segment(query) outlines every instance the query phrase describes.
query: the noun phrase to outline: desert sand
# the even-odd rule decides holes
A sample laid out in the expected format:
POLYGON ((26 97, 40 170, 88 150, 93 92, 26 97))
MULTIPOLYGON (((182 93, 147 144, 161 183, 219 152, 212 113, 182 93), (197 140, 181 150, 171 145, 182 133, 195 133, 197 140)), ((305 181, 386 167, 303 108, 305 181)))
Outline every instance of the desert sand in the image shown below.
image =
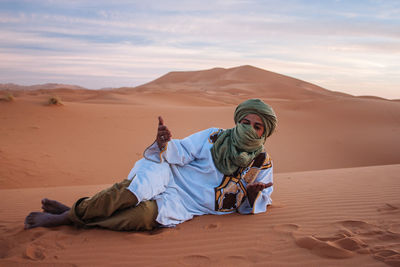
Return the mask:
MULTIPOLYGON (((357 97, 327 90, 310 83, 249 66, 227 69, 217 68, 205 71, 173 72, 140 87, 95 91, 80 89, 43 89, 27 91, 12 91, 14 101, 0 100, 0 266, 107 266, 111 265, 170 266, 400 266, 400 102, 373 97, 357 97), (214 126, 224 128, 234 127, 233 113, 237 104, 246 99, 255 97, 261 98, 275 109, 279 119, 277 131, 266 141, 266 149, 272 157, 275 171, 273 201, 265 214, 251 215, 200 216, 173 228, 165 228, 150 232, 117 232, 101 229, 82 230, 69 226, 23 230, 24 217, 31 211, 40 211, 40 200, 45 197, 57 199, 71 206, 80 196, 88 196, 126 177, 136 160, 141 159, 143 150, 154 141, 157 127, 157 116, 162 115, 174 138, 182 138, 197 131, 214 126), (50 96, 58 96, 63 105, 47 105, 50 96)), ((0 91, 1 98, 8 91, 0 91)))

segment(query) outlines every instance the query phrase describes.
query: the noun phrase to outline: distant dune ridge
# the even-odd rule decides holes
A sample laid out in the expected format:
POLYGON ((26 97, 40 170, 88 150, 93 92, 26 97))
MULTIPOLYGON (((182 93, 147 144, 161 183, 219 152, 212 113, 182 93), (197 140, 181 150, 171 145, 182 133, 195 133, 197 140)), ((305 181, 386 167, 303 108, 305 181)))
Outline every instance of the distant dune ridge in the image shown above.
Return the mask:
MULTIPOLYGON (((252 93, 260 94, 269 98, 309 98, 315 96, 347 96, 352 97, 352 95, 328 90, 311 83, 248 65, 236 67, 227 69, 223 68, 215 68, 207 70, 197 71, 180 71, 170 72, 155 80, 145 84, 136 87, 106 88, 100 89, 108 91, 113 90, 126 92, 130 90, 143 91, 169 91, 176 92, 194 90, 198 90, 211 93, 222 92, 235 95, 242 95, 252 93)), ((24 86, 11 83, 0 84, 0 90, 30 90, 79 89, 88 89, 80 86, 54 83, 50 83, 39 85, 24 86)), ((365 98, 384 99, 376 96, 361 96, 365 98)))
POLYGON ((328 90, 307 82, 250 66, 242 66, 228 69, 218 68, 199 71, 171 72, 142 86, 104 90, 90 90, 77 86, 50 84, 25 87, 11 84, 0 84, 0 95, 11 92, 15 101, 0 101, 0 266, 35 265, 125 265, 134 263, 138 265, 159 266, 160 262, 170 266, 383 266, 400 266, 400 141, 400 102, 370 96, 358 97, 328 90), (273 160, 275 175, 273 202, 267 213, 253 216, 232 215, 198 217, 173 229, 164 229, 150 233, 119 233, 99 229, 87 230, 71 228, 22 230, 24 217, 32 210, 40 210, 41 197, 56 198, 70 205, 79 197, 89 195, 108 185, 125 178, 135 161, 142 157, 143 150, 154 141, 157 125, 157 116, 162 115, 174 138, 182 138, 197 131, 214 126, 225 128, 233 127, 233 113, 237 104, 246 99, 259 97, 272 105, 278 116, 278 128, 265 145, 273 160), (48 106, 47 101, 55 95, 63 102, 62 106, 48 106))
POLYGON ((40 89, 44 90, 61 89, 59 88, 66 89, 87 89, 81 86, 64 84, 52 83, 48 83, 44 84, 27 86, 19 85, 11 83, 8 83, 4 84, 0 84, 0 90, 36 90, 40 89))

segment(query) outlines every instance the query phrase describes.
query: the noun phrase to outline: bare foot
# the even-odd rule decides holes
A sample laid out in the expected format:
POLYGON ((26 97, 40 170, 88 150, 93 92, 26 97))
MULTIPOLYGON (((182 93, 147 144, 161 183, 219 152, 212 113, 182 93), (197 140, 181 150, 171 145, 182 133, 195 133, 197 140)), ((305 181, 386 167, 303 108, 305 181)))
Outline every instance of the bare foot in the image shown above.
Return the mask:
POLYGON ((68 211, 63 212, 65 213, 59 214, 54 214, 43 212, 32 212, 26 217, 25 222, 24 228, 29 229, 37 227, 52 227, 62 225, 66 225, 71 224, 71 222, 68 217, 68 211))
POLYGON ((61 214, 65 212, 66 211, 70 210, 70 207, 67 206, 57 201, 45 198, 41 200, 42 204, 42 210, 43 208, 44 212, 54 214, 61 214))

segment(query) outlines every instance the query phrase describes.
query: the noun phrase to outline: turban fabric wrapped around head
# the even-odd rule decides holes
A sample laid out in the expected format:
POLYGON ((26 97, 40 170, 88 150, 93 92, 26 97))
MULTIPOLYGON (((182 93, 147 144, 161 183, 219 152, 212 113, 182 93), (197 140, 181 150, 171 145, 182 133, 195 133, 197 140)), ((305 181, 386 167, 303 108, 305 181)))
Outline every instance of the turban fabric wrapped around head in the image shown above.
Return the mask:
POLYGON ((235 111, 234 116, 235 125, 242 120, 246 116, 249 114, 255 114, 259 116, 262 120, 264 124, 265 131, 264 133, 265 137, 269 137, 274 131, 276 127, 277 122, 277 118, 275 113, 271 107, 259 99, 250 99, 245 101, 238 105, 235 111))
POLYGON ((224 131, 219 135, 216 141, 211 149, 211 153, 213 157, 214 164, 219 171, 226 175, 230 175, 237 171, 241 167, 247 167, 259 153, 263 151, 266 138, 272 134, 276 127, 277 120, 276 115, 272 108, 259 99, 250 99, 239 104, 235 111, 234 115, 235 127, 224 131), (260 138, 251 125, 239 123, 241 120, 249 114, 256 114, 262 119, 264 126, 264 132, 260 138))

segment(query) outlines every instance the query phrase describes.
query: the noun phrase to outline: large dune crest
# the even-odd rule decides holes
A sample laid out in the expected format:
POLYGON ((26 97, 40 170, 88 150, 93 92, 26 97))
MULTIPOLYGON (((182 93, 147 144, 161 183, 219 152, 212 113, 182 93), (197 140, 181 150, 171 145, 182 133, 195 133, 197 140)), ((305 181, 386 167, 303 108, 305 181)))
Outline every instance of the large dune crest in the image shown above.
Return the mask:
MULTIPOLYGON (((154 91, 161 92, 193 92, 193 91, 211 94, 217 94, 241 96, 247 96, 253 94, 259 97, 263 97, 283 99, 307 99, 319 97, 319 98, 341 96, 351 96, 346 94, 330 91, 316 85, 297 79, 251 66, 247 65, 227 69, 219 68, 199 71, 171 72, 149 83, 130 89, 135 91, 148 92, 154 91)), ((126 88, 120 90, 127 91, 126 88)))

